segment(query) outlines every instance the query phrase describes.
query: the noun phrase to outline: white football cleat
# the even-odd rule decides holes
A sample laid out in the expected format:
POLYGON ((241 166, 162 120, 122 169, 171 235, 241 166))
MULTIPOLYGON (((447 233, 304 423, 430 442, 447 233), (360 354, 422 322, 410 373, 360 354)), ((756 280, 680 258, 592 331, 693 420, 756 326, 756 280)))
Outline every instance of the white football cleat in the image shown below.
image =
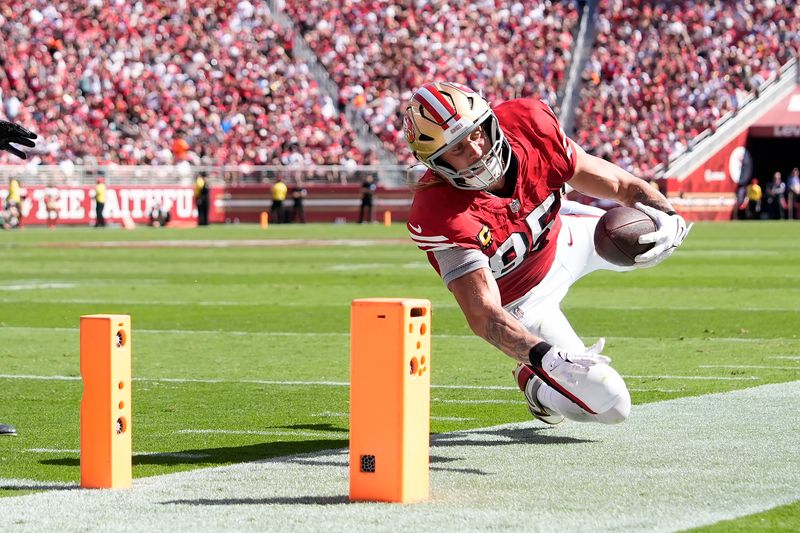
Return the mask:
POLYGON ((538 390, 543 383, 541 379, 536 376, 530 366, 523 364, 518 364, 513 373, 516 382, 524 394, 529 412, 536 418, 550 425, 555 425, 560 423, 566 418, 562 415, 551 412, 540 403, 537 397, 538 390))

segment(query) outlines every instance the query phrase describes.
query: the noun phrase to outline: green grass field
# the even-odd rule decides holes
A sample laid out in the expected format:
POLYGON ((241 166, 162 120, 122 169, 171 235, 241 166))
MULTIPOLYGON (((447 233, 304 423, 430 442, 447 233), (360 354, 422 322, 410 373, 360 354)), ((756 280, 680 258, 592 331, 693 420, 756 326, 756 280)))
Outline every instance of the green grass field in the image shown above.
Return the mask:
MULTIPOLYGON (((365 297, 420 297, 432 301, 432 381, 435 385, 512 386, 512 361, 471 334, 459 309, 420 251, 407 240, 405 227, 338 225, 272 226, 268 231, 246 225, 188 229, 117 229, 61 228, 53 232, 34 228, 0 233, 3 278, 0 295, 0 422, 15 424, 20 435, 0 439, 0 478, 73 483, 79 480, 79 408, 81 393, 78 351, 78 318, 85 314, 118 313, 132 316, 134 478, 347 446, 350 300, 365 297), (315 241, 347 239, 363 242, 326 244, 315 241), (279 242, 286 239, 315 240, 313 244, 279 242), (276 240, 275 246, 250 240, 276 240)), ((575 285, 564 303, 564 310, 586 342, 605 335, 613 364, 626 379, 635 405, 800 379, 800 224, 764 223, 697 224, 685 245, 668 261, 657 268, 623 274, 596 272, 575 285)), ((452 389, 432 389, 431 428, 436 434, 530 419, 519 392, 512 389, 452 389), (497 403, 467 403, 462 400, 488 400, 497 403)), ((715 530, 800 529, 800 506, 796 504, 709 528, 715 530)), ((13 497, 29 491, 0 487, 0 496, 13 497)))

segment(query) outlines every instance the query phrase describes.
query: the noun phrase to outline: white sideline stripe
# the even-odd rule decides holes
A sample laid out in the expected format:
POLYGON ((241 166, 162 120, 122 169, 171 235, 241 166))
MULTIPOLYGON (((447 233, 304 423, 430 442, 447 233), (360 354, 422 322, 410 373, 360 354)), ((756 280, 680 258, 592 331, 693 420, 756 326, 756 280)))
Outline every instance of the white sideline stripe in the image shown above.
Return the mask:
MULTIPOLYGON (((269 332, 259 331, 255 332, 241 331, 209 330, 146 329, 142 329, 134 328, 133 333, 137 334, 141 333, 146 334, 161 334, 192 335, 203 334, 222 335, 245 336, 289 337, 300 336, 336 336, 349 337, 350 333, 336 332, 269 332)), ((79 327, 66 328, 60 327, 46 328, 28 327, 9 326, 5 327, 0 327, 0 333, 4 330, 29 331, 39 331, 46 330, 60 332, 79 333, 79 327)))
POLYGON ((130 490, 57 490, 3 499, 3 521, 22 531, 69 531, 108 530, 111 523, 116 531, 187 530, 201 523, 206 530, 269 531, 320 531, 363 533, 375 531, 469 531, 528 530, 587 531, 678 531, 757 513, 800 500, 800 463, 796 459, 800 429, 793 423, 800 398, 800 380, 717 394, 688 397, 634 407, 630 420, 619 426, 569 423, 548 428, 535 421, 436 435, 431 440, 430 500, 418 505, 349 504, 347 448, 135 479, 130 490), (518 494, 537 494, 535 507, 518 494), (544 464, 551 475, 535 475, 544 464))
POLYGON ((75 243, 40 243, 36 247, 77 249, 84 248, 126 248, 130 249, 153 248, 221 248, 244 247, 283 247, 296 246, 341 247, 392 246, 398 244, 410 244, 404 239, 333 239, 329 240, 319 239, 243 239, 239 240, 157 240, 135 241, 90 241, 75 243))
MULTIPOLYGON (((225 307, 233 306, 252 307, 263 307, 267 306, 274 307, 274 302, 262 303, 227 301, 186 301, 172 300, 168 301, 115 299, 113 301, 114 306, 130 305, 186 306, 191 305, 206 307, 220 306, 225 307)), ((80 299, 76 298, 62 299, 32 300, 28 298, 0 298, 0 303, 50 304, 86 304, 109 305, 109 299, 80 299)), ((349 302, 337 303, 322 302, 313 304, 314 307, 336 307, 349 308, 349 302)), ((280 302, 281 307, 309 307, 311 303, 286 302, 280 302)))
POLYGON ((652 306, 630 305, 589 305, 573 304, 564 306, 564 310, 579 309, 598 309, 609 310, 632 311, 641 311, 666 309, 678 311, 736 311, 759 312, 796 312, 798 307, 737 307, 734 302, 729 306, 652 306))
MULTIPOLYGON (((214 330, 145 329, 134 328, 134 333, 155 334, 171 334, 184 335, 199 334, 278 337, 283 336, 291 337, 296 336, 320 337, 333 336, 350 337, 350 332, 280 332, 258 331, 254 332, 244 331, 214 330)), ((689 337, 685 339, 706 342, 734 342, 761 343, 788 341, 798 341, 793 337, 742 338, 734 337, 689 337)), ((679 337, 659 336, 614 336, 586 334, 582 337, 589 339, 605 336, 608 341, 621 340, 621 341, 658 339, 659 341, 672 340, 678 341, 679 337)), ((78 326, 70 328, 54 327, 7 326, 1 326, 0 333, 4 330, 19 331, 49 331, 78 333, 78 326)), ((433 338, 450 338, 479 341, 485 343, 480 337, 471 334, 463 335, 434 333, 433 338)))
POLYGON ((777 359, 792 360, 796 360, 800 361, 800 356, 794 355, 790 355, 792 356, 772 356, 767 358, 772 359, 777 359))
POLYGON ((757 376, 692 376, 670 375, 624 375, 621 377, 628 379, 669 379, 692 380, 709 380, 732 381, 743 381, 760 380, 761 378, 757 376))
MULTIPOLYGON (((276 385, 281 386, 320 386, 349 387, 350 383, 343 381, 319 381, 267 380, 245 379, 236 380, 211 378, 158 378, 136 377, 133 381, 148 382, 181 383, 234 384, 276 385)), ((667 379, 741 381, 761 380, 759 376, 690 376, 668 375, 623 375, 623 379, 667 379)), ((433 384, 430 388, 437 389, 464 390, 520 390, 515 386, 471 385, 459 385, 433 384)), ((83 379, 79 376, 47 376, 16 374, 0 374, 0 379, 16 379, 64 381, 78 381, 83 379)))
MULTIPOLYGON (((735 311, 758 312, 797 312, 797 307, 736 307, 734 303, 729 306, 659 306, 619 305, 581 305, 576 303, 565 305, 564 310, 591 309, 617 311, 640 311, 668 309, 675 311, 735 311)), ((218 306, 233 306, 256 307, 275 304, 257 303, 245 301, 214 301, 172 300, 168 301, 116 299, 112 302, 116 305, 149 305, 178 306, 193 305, 209 307, 218 306)), ((7 298, 0 298, 1 303, 52 304, 62 305, 67 304, 92 304, 105 305, 109 304, 109 299, 96 298, 92 299, 80 298, 34 300, 23 298, 7 298)), ((39 289, 68 289, 76 287, 80 284, 54 284, 35 286, 24 285, 0 287, 0 291, 19 291, 39 289)), ((349 302, 336 302, 308 303, 282 301, 279 306, 286 307, 349 307, 349 302)), ((377 264, 373 265, 365 264, 344 264, 325 267, 325 270, 336 271, 370 270, 386 264, 377 264)), ((409 269, 419 269, 427 266, 411 263, 391 266, 409 269)), ((435 309, 458 309, 457 304, 437 304, 435 309)))
POLYGON ((760 365, 698 365, 699 368, 719 368, 742 369, 763 369, 786 370, 800 370, 800 365, 796 366, 782 366, 760 365))
MULTIPOLYGON (((168 457, 190 459, 200 459, 210 457, 210 454, 197 454, 181 452, 161 452, 135 451, 131 453, 134 456, 145 456, 168 457)), ((64 453, 69 454, 80 454, 80 449, 61 449, 39 448, 30 448, 22 450, 25 452, 34 453, 56 454, 60 454, 64 453)))
POLYGON ((661 309, 669 309, 675 311, 733 311, 760 312, 758 311, 771 312, 797 311, 797 307, 735 307, 720 305, 661 305, 582 305, 578 303, 570 304, 564 306, 564 310, 581 309, 606 309, 610 311, 655 311, 661 309))
POLYGON ((45 283, 25 283, 6 285, 0 286, 0 291, 20 291, 29 290, 52 289, 62 289, 73 288, 79 285, 76 283, 43 282, 45 283))

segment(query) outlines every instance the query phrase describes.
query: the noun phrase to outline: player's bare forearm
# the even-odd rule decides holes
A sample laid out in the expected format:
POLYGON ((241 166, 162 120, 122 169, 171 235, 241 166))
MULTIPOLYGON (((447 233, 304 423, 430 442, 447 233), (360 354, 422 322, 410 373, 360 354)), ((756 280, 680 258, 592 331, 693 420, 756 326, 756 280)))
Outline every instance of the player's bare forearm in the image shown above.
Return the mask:
POLYGON ((526 330, 519 321, 502 308, 496 283, 487 269, 479 269, 452 281, 449 285, 471 328, 475 333, 517 361, 525 363, 529 362, 528 354, 531 347, 542 340, 526 330))
POLYGON ((483 319, 477 326, 472 326, 474 332, 517 361, 527 364, 530 362, 529 354, 530 348, 542 340, 531 334, 512 316, 501 307, 498 311, 483 319))
POLYGON ((674 210, 663 194, 643 180, 631 174, 615 164, 600 158, 588 154, 579 147, 573 143, 576 149, 577 164, 575 172, 569 183, 580 192, 596 198, 602 198, 616 201, 625 206, 632 207, 638 202, 666 212, 674 210))

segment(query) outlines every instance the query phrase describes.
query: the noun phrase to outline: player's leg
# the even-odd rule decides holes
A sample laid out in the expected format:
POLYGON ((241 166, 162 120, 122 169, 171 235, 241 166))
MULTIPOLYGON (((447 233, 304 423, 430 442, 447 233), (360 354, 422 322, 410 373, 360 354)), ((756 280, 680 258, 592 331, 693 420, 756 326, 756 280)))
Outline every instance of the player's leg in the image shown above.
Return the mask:
POLYGON ((560 263, 573 275, 576 280, 596 270, 608 270, 620 272, 625 272, 635 270, 636 266, 620 266, 610 263, 598 255, 594 247, 594 234, 597 223, 604 211, 588 206, 583 207, 600 212, 592 214, 587 212, 579 214, 572 214, 561 216, 562 226, 559 236, 557 252, 555 260, 560 263))
MULTIPOLYGON (((614 266, 599 258, 594 250, 593 239, 594 226, 599 217, 591 215, 561 217, 564 225, 559 236, 558 249, 555 262, 541 283, 522 298, 506 307, 528 330, 551 344, 567 351, 578 352, 586 351, 586 347, 560 309, 561 302, 574 282, 587 273, 602 268, 617 270, 628 268, 614 266)), ((585 422, 618 423, 626 420, 631 408, 630 395, 622 379, 612 367, 603 368, 606 375, 601 377, 614 384, 609 389, 608 407, 601 412, 591 413, 584 410, 571 400, 536 377, 531 375, 531 382, 520 378, 520 372, 514 371, 518 384, 525 394, 531 413, 547 423, 555 423, 536 413, 537 406, 544 409, 546 415, 562 415, 571 420, 585 422)), ((571 385, 571 393, 579 398, 594 385, 588 382, 571 385)), ((593 374, 589 379, 596 379, 593 374)))
MULTIPOLYGON (((560 392, 545 383, 531 372, 525 372, 519 368, 515 369, 514 377, 526 397, 529 409, 534 416, 549 424, 559 423, 559 415, 578 422, 597 422, 609 424, 620 423, 628 417, 631 407, 630 395, 622 377, 611 366, 603 365, 603 375, 590 374, 577 383, 568 385, 570 393, 579 398, 583 398, 596 384, 591 381, 599 379, 611 384, 608 390, 609 398, 605 402, 610 406, 601 412, 589 413, 560 392)), ((584 351, 586 347, 558 306, 546 301, 538 306, 522 306, 521 320, 528 330, 554 346, 578 353, 584 351), (526 314, 525 308, 530 309, 526 314)))

